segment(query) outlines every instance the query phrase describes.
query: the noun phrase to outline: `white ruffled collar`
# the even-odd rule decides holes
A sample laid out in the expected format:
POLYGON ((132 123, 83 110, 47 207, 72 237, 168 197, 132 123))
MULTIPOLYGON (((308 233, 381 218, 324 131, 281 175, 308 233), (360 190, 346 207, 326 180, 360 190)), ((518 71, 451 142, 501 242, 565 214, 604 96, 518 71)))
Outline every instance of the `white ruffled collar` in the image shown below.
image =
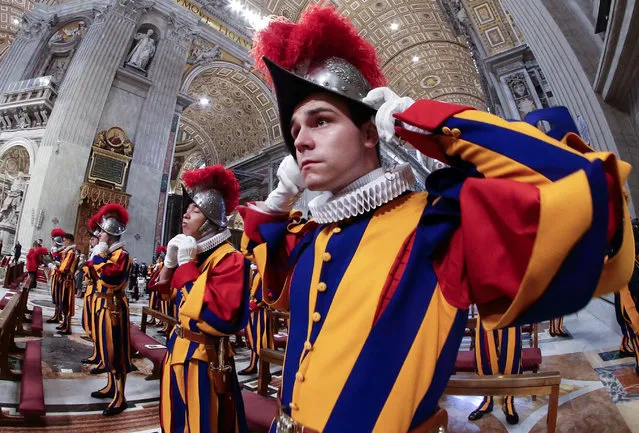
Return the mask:
POLYGON ((72 245, 70 245, 64 248, 64 251, 68 251, 72 249, 75 249, 76 247, 76 245, 74 244, 72 245))
POLYGON ((339 221, 357 216, 377 208, 399 196, 410 188, 416 182, 410 164, 402 164, 392 170, 385 172, 382 168, 378 168, 357 179, 335 195, 330 192, 324 192, 310 201, 308 206, 314 221, 320 224, 325 224, 339 221))
POLYGON ((121 241, 119 241, 114 243, 108 248, 109 253, 112 253, 118 249, 124 247, 125 243, 121 241))
POLYGON ((208 236, 202 239, 197 242, 197 250, 198 254, 212 249, 219 245, 232 236, 228 228, 223 231, 219 233, 213 235, 209 237, 208 236))

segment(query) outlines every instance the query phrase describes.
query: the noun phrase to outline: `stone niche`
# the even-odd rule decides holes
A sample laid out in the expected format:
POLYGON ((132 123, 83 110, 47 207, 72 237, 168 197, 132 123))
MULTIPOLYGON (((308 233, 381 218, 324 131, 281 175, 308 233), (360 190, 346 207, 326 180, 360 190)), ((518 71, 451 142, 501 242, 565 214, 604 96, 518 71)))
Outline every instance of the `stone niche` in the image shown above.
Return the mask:
POLYGON ((0 157, 0 201, 2 204, 0 207, 0 226, 1 254, 11 254, 20 217, 22 211, 23 201, 30 178, 29 174, 29 156, 27 150, 21 146, 16 146, 11 148, 0 157))

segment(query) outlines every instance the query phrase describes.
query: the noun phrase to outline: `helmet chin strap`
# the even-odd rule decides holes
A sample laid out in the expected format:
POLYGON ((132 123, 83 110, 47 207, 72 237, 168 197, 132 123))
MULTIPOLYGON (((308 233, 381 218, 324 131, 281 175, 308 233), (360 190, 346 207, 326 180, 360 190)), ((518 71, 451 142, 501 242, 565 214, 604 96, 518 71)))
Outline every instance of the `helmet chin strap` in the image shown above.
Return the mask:
POLYGON ((207 218, 205 222, 199 227, 197 232, 199 236, 197 240, 199 241, 203 240, 208 237, 212 236, 222 230, 221 228, 212 222, 207 218))

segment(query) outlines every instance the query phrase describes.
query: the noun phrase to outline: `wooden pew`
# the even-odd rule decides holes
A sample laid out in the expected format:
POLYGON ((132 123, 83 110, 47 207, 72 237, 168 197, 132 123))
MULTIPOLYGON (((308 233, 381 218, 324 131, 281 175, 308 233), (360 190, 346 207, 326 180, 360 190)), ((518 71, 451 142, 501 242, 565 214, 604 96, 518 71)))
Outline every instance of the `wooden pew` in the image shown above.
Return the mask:
MULTIPOLYGON (((151 374, 144 379, 149 380, 153 380, 160 379, 162 366, 164 358, 167 352, 167 348, 161 348, 149 349, 147 345, 163 344, 146 334, 146 320, 148 315, 158 319, 163 322, 168 323, 172 328, 177 323, 175 319, 171 317, 147 307, 143 307, 140 327, 130 324, 131 347, 135 350, 142 356, 150 360, 153 364, 153 369, 151 374)), ((168 334, 167 339, 164 345, 168 342, 168 334)))
POLYGON ((517 396, 542 395, 549 395, 549 400, 547 418, 547 433, 555 433, 556 427, 560 383, 562 378, 558 372, 544 372, 542 373, 530 373, 517 375, 479 376, 472 376, 452 375, 445 390, 445 394, 452 395, 477 396, 483 396, 487 395, 496 396, 510 395, 517 396))
POLYGON ((22 363, 22 374, 16 374, 10 371, 8 361, 10 354, 18 349, 14 341, 14 337, 17 330, 19 321, 23 313, 21 308, 22 298, 28 296, 28 291, 24 291, 19 295, 12 296, 5 308, 0 313, 0 379, 16 380, 21 379, 21 389, 19 407, 20 416, 6 415, 0 411, 0 425, 41 425, 42 417, 46 413, 45 409, 43 381, 41 363, 41 346, 39 341, 31 341, 27 343, 26 349, 19 349, 25 353, 22 363))

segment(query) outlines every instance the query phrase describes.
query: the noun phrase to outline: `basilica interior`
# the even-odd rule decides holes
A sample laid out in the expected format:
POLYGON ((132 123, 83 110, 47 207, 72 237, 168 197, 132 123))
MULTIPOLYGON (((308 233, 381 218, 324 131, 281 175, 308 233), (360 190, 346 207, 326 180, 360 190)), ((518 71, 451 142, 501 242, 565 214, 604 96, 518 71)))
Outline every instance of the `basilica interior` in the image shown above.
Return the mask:
MULTIPOLYGON (((0 299, 0 432, 160 432, 160 366, 167 341, 166 316, 150 308, 147 269, 156 262, 158 248, 180 233, 183 210, 183 173, 218 163, 233 171, 240 184, 240 204, 264 200, 277 185, 277 168, 288 153, 280 125, 277 100, 265 76, 255 69, 250 53, 254 36, 276 15, 295 22, 312 0, 0 0, 0 253, 2 257, 0 299), (127 410, 111 419, 101 415, 107 402, 88 396, 87 390, 99 389, 105 380, 80 361, 91 354, 92 343, 82 329, 83 302, 77 298, 69 336, 58 334, 53 323, 41 323, 54 312, 46 266, 39 269, 36 287, 27 291, 22 263, 33 242, 41 239, 48 248, 52 228, 74 233, 78 251, 89 255, 88 218, 109 202, 125 206, 132 221, 122 239, 142 270, 128 288, 131 322, 143 344, 135 350, 126 388, 127 410), (35 419, 21 412, 26 387, 42 388, 45 406, 35 419), (25 344, 39 341, 41 369, 27 371, 25 344), (18 311, 18 325, 9 318, 18 311), (25 377, 37 383, 25 385, 25 377)), ((534 110, 557 106, 567 106, 584 141, 596 151, 612 152, 635 167, 639 165, 639 51, 634 44, 639 33, 639 3, 600 0, 330 0, 375 48, 389 87, 399 95, 464 105, 518 121, 534 110)), ((563 319, 566 335, 559 335, 547 322, 522 325, 523 369, 531 375, 542 375, 538 383, 513 392, 520 421, 510 424, 501 409, 503 394, 495 393, 495 410, 474 422, 467 418, 481 403, 483 394, 472 393, 463 381, 478 370, 474 357, 476 317, 471 311, 452 379, 438 404, 448 415, 441 432, 639 432, 639 374, 633 352, 619 325, 613 293, 593 298, 584 309, 563 319)), ((250 431, 266 431, 278 410, 252 395, 275 399, 282 379, 282 361, 287 335, 287 320, 273 313, 273 354, 255 359, 244 332, 231 337, 239 376, 250 431)), ((397 138, 380 148, 383 168, 409 163, 415 178, 412 191, 425 191, 428 174, 446 166, 397 138)), ((627 181, 629 215, 635 218, 639 193, 639 175, 633 171, 627 181)), ((239 248, 245 224, 237 210, 228 219, 232 243, 239 248)), ((305 191, 295 206, 307 215, 313 193, 305 191)), ((487 384, 507 388, 503 381, 487 384)))

